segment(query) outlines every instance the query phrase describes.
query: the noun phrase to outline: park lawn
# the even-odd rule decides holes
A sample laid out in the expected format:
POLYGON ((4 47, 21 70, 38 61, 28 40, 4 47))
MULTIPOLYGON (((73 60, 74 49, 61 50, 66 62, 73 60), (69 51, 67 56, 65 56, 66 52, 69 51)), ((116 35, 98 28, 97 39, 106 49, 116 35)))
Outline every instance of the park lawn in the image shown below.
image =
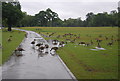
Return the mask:
MULTIPOLYGON (((59 39, 57 38, 56 37, 56 36, 65 34, 66 33, 80 34, 80 39, 78 41, 82 40, 83 42, 83 40, 88 41, 92 39, 93 41, 94 38, 98 38, 99 35, 105 35, 109 37, 109 38, 113 35, 116 39, 118 36, 118 28, 117 27, 113 28, 115 27, 23 27, 20 29, 24 29, 34 31, 38 33, 39 33, 43 34, 48 35, 54 32, 57 33, 52 36, 54 37, 46 38, 44 39, 59 39), (36 30, 36 29, 40 29, 41 30, 36 30)), ((63 40, 66 38, 61 38, 58 40, 63 40)), ((75 37, 71 38, 71 39, 75 39, 73 38, 75 37)))
POLYGON ((88 47, 80 46, 76 45, 76 46, 73 44, 69 44, 67 45, 62 49, 62 47, 59 51, 58 49, 58 53, 63 60, 69 68, 74 74, 77 78, 78 79, 115 79, 117 78, 118 64, 118 53, 117 49, 116 51, 110 50, 112 49, 108 47, 108 48, 106 47, 107 50, 101 51, 91 51, 92 46, 88 47))
POLYGON ((72 37, 70 38, 69 36, 64 38, 65 37, 56 38, 58 35, 62 35, 67 33, 80 34, 80 38, 75 41, 77 42, 73 43, 69 43, 64 47, 59 49, 57 52, 62 59, 68 67, 76 77, 78 79, 117 79, 118 73, 118 41, 115 41, 113 45, 114 46, 107 46, 107 43, 111 42, 111 38, 113 35, 114 40, 117 40, 118 38, 118 27, 25 27, 21 29, 31 30, 41 34, 48 35, 54 32, 55 34, 51 37, 43 37, 47 40, 52 39, 56 39, 60 40, 65 41, 65 39, 70 39, 72 40, 76 37, 72 37), (106 50, 97 51, 89 50, 95 48, 97 45, 96 38, 99 38, 103 40, 101 44, 102 47, 106 49, 106 50), (78 42, 82 41, 87 42, 89 43, 91 40, 95 43, 94 44, 90 46, 86 47, 84 46, 78 45, 78 42), (108 38, 108 40, 105 40, 105 36, 109 37, 108 38), (99 35, 102 35, 102 37, 99 37, 99 35))
POLYGON ((17 48, 24 38, 25 32, 18 31, 14 30, 11 31, 13 32, 9 32, 4 29, 2 32, 2 42, 3 46, 2 53, 2 64, 8 60, 12 54, 15 49, 17 48), (9 38, 13 40, 8 42, 7 39, 8 41, 8 37, 9 38), (13 37, 10 37, 11 36, 13 37))

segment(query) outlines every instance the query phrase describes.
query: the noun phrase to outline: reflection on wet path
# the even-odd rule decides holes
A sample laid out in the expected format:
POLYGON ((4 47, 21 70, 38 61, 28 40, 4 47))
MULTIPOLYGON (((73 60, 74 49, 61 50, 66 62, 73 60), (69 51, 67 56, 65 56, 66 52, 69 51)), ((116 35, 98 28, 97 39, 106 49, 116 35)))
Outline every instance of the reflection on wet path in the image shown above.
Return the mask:
POLYGON ((73 77, 65 68, 64 66, 58 58, 58 55, 55 54, 54 51, 50 54, 50 50, 53 46, 52 44, 48 44, 49 43, 45 40, 38 34, 34 32, 30 31, 26 31, 28 34, 27 38, 25 38, 21 44, 21 46, 25 51, 22 52, 23 56, 18 57, 15 55, 11 56, 10 60, 3 65, 2 72, 2 78, 5 79, 72 79, 73 77), (38 47, 36 46, 34 46, 38 43, 43 43, 43 45, 47 44, 50 46, 49 47, 49 48, 44 49, 42 52, 38 50, 38 47), (33 45, 30 43, 35 39, 35 45, 33 45))

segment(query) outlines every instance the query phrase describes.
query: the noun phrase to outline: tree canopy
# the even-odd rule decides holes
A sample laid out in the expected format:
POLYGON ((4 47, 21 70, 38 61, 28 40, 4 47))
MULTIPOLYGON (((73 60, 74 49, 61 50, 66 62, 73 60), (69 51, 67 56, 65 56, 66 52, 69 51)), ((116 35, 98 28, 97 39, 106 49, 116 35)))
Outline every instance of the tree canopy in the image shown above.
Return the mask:
POLYGON ((7 2, 2 2, 2 12, 3 24, 4 26, 8 26, 8 31, 11 31, 11 27, 14 26, 15 26, 20 23, 18 22, 22 19, 23 15, 21 9, 21 7, 19 3, 9 3, 11 2, 5 3, 7 2), (13 5, 16 4, 18 5, 13 5))
POLYGON ((44 11, 43 10, 41 11, 37 14, 34 15, 36 16, 27 15, 27 13, 26 12, 22 12, 21 10, 21 6, 19 2, 17 2, 17 5, 14 5, 14 3, 7 3, 3 2, 2 5, 2 9, 3 7, 2 11, 3 15, 2 14, 3 19, 2 24, 3 22, 3 26, 8 26, 8 30, 11 31, 11 27, 17 26, 24 27, 31 27, 35 26, 48 27, 94 27, 111 26, 119 26, 120 28, 120 25, 118 24, 120 21, 120 8, 118 8, 118 12, 115 10, 111 11, 110 13, 106 12, 94 14, 95 13, 91 12, 87 14, 86 13, 86 18, 85 20, 81 20, 81 17, 79 17, 75 19, 71 18, 62 20, 63 19, 60 19, 57 13, 53 11, 49 8, 44 11))
POLYGON ((109 26, 113 26, 111 27, 116 26, 114 27, 118 26, 118 22, 120 21, 118 17, 119 16, 119 12, 118 12, 115 10, 114 10, 109 13, 106 12, 94 14, 93 12, 88 13, 86 16, 86 20, 81 20, 81 17, 80 17, 76 19, 71 18, 62 20, 59 18, 58 14, 54 12, 49 8, 47 9, 45 10, 47 11, 41 11, 37 14, 34 15, 36 16, 31 16, 27 15, 25 16, 29 16, 29 18, 25 17, 26 20, 29 20, 27 21, 33 24, 29 25, 31 24, 26 25, 28 24, 23 25, 26 26, 26 27, 30 25, 30 26, 34 26, 49 27, 96 27, 109 26))
POLYGON ((46 11, 41 11, 37 14, 35 15, 34 19, 36 24, 34 25, 39 26, 57 26, 59 24, 60 18, 59 18, 57 13, 53 12, 49 7, 46 11))

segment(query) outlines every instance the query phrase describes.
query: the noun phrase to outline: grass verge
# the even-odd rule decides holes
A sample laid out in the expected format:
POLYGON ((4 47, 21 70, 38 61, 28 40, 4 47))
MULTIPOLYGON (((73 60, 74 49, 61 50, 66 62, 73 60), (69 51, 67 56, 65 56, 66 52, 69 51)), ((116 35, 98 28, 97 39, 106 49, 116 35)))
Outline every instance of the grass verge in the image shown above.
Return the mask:
POLYGON ((4 29, 2 32, 2 46, 3 44, 2 49, 2 64, 9 59, 12 54, 12 52, 17 48, 15 47, 19 47, 18 46, 22 41, 24 37, 24 34, 26 33, 19 31, 14 30, 11 32, 9 32, 4 29), (12 39, 10 40, 12 41, 8 41, 8 38, 12 39), (10 36, 11 36, 11 37, 10 38, 10 36))

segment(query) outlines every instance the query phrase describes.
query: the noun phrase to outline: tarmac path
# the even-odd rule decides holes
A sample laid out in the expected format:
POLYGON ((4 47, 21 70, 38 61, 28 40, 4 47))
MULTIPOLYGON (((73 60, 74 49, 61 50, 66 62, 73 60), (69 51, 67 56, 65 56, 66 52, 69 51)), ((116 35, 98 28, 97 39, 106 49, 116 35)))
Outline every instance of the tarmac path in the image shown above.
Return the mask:
POLYGON ((32 31, 29 31, 17 29, 16 30, 24 31, 28 33, 28 34, 27 38, 24 39, 20 45, 23 49, 24 49, 26 50, 22 52, 23 56, 19 57, 17 57, 17 56, 13 54, 9 60, 9 61, 5 63, 2 67, 2 79, 76 79, 75 77, 66 66, 63 61, 62 61, 58 55, 54 55, 50 54, 50 49, 53 46, 51 45, 43 38, 38 34, 32 31), (40 54, 36 49, 37 49, 36 47, 33 49, 34 46, 31 45, 31 41, 35 40, 33 39, 36 39, 35 43, 38 44, 36 43, 42 42, 42 43, 50 45, 50 47, 48 50, 48 54, 42 53, 44 54, 40 54))

